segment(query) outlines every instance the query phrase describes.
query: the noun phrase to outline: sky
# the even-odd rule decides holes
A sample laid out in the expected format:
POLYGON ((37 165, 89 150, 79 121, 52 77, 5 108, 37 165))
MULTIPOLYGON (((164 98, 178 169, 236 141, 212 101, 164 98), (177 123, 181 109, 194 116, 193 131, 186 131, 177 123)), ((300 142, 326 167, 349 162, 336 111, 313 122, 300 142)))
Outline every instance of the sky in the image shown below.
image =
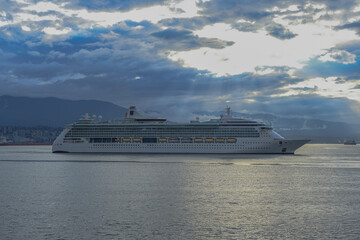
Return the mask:
POLYGON ((221 111, 228 104, 235 112, 258 113, 269 113, 281 116, 313 118, 334 121, 360 122, 360 0, 213 0, 74 0, 70 1, 56 0, 51 1, 33 0, 0 0, 0 95, 39 97, 56 97, 66 99, 93 99, 107 101, 126 107, 134 105, 141 109, 167 113, 173 118, 181 118, 194 111, 221 111))

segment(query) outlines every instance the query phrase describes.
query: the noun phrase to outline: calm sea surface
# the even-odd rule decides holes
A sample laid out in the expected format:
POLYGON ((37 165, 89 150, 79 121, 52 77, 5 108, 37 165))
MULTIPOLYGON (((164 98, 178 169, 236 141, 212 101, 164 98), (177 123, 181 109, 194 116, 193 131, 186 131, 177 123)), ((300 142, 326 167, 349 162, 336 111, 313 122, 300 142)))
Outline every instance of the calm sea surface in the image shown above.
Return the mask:
POLYGON ((297 151, 297 155, 158 155, 133 154, 129 155, 113 154, 51 154, 51 146, 0 146, 0 239, 360 239, 360 146, 328 145, 307 145, 297 151))

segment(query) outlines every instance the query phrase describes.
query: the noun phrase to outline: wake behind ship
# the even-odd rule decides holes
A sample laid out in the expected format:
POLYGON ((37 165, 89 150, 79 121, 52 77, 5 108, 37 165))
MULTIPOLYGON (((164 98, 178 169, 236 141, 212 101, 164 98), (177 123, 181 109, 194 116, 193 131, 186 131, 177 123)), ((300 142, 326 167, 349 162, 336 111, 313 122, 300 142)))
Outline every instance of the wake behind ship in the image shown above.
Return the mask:
POLYGON ((164 119, 159 119, 143 117, 137 110, 135 106, 131 106, 122 121, 105 122, 100 120, 90 119, 88 116, 66 127, 56 139, 53 144, 52 149, 54 153, 58 152, 99 153, 273 153, 292 154, 299 148, 310 140, 289 140, 284 138, 274 131, 272 127, 260 122, 238 118, 233 118, 229 107, 226 108, 226 114, 220 116, 220 119, 215 119, 205 122, 200 122, 198 119, 189 123, 182 124, 178 123, 171 123, 164 119))

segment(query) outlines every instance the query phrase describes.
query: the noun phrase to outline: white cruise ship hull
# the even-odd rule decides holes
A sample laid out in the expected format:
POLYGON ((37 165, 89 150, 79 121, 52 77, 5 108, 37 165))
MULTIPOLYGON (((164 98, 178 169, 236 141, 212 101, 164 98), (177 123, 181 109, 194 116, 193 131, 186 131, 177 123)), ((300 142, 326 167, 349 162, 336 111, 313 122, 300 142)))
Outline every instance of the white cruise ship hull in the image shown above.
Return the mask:
POLYGON ((54 152, 85 153, 170 153, 190 153, 195 154, 199 153, 203 154, 212 153, 219 153, 223 154, 227 153, 232 154, 282 154, 294 154, 295 150, 299 148, 310 140, 276 140, 269 142, 256 142, 251 139, 248 140, 244 139, 238 139, 237 143, 88 143, 84 142, 74 143, 58 143, 54 142, 52 150, 54 152))

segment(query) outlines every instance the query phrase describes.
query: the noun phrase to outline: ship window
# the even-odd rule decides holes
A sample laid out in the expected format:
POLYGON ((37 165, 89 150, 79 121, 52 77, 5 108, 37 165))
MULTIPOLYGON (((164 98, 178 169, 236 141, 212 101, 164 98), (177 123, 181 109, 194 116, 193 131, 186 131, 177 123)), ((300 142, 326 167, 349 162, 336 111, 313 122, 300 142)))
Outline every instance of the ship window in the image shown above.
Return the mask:
POLYGON ((157 143, 157 138, 143 138, 143 143, 157 143))

